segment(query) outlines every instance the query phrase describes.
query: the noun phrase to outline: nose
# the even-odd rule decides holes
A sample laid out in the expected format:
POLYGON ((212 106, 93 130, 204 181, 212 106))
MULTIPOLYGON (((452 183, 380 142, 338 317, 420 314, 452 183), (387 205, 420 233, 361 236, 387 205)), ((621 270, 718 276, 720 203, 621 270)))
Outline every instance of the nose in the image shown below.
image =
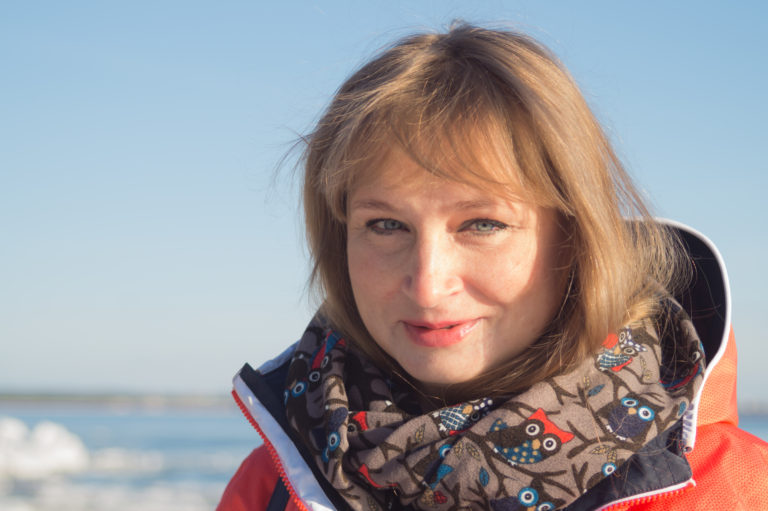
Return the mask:
POLYGON ((443 233, 437 233, 427 236, 418 236, 410 252, 407 271, 403 284, 405 294, 418 306, 425 309, 430 309, 440 306, 444 300, 460 291, 463 286, 463 280, 461 274, 461 260, 460 254, 452 244, 449 236, 443 233))

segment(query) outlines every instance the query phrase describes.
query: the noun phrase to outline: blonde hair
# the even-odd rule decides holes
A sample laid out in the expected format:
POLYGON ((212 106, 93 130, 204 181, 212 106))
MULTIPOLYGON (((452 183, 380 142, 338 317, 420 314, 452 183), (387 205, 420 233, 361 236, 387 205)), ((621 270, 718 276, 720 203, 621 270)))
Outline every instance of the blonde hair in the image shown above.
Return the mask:
POLYGON ((358 314, 349 278, 346 251, 346 199, 360 178, 377 170, 393 146, 401 149, 430 173, 475 186, 496 195, 519 195, 522 191, 531 202, 557 209, 571 255, 562 308, 538 341, 520 355, 475 380, 458 385, 450 394, 462 398, 514 393, 571 367, 596 350, 607 334, 628 323, 653 313, 660 289, 672 286, 677 246, 671 235, 653 220, 569 73, 547 49, 526 35, 460 24, 441 34, 417 34, 401 40, 364 65, 342 85, 307 140, 303 194, 308 242, 314 262, 312 280, 323 296, 322 312, 330 323, 381 364, 399 373, 403 370, 375 344, 358 314))

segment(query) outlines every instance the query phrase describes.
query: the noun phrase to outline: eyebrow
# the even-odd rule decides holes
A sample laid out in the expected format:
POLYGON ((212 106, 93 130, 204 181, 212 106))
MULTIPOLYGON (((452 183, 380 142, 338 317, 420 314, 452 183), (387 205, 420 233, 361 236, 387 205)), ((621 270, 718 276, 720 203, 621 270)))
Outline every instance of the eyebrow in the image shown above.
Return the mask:
POLYGON ((351 209, 365 209, 386 211, 390 211, 394 209, 391 205, 384 201, 372 199, 365 199, 361 200, 356 200, 351 203, 350 206, 351 209))
MULTIPOLYGON (((385 201, 374 199, 363 199, 361 200, 357 200, 351 203, 350 207, 354 209, 365 209, 381 211, 392 211, 397 209, 385 201)), ((476 199, 474 200, 470 200, 460 201, 450 206, 454 209, 461 210, 467 210, 487 208, 497 206, 496 201, 487 199, 476 199)))
POLYGON ((486 199, 478 199, 474 200, 461 201, 453 205, 456 208, 462 210, 480 209, 484 208, 493 207, 497 205, 497 201, 486 199))

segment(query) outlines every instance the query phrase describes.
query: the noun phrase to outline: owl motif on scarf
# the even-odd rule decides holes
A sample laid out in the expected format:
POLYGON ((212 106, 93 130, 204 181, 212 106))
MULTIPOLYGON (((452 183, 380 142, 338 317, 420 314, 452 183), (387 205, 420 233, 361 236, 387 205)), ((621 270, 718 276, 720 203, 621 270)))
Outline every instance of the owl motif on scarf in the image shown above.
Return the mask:
POLYGON ((533 413, 526 421, 517 426, 509 426, 501 419, 497 419, 492 425, 486 438, 493 444, 493 451, 503 457, 510 465, 527 464, 537 463, 558 452, 563 444, 573 439, 574 435, 559 428, 549 419, 544 411, 540 408, 533 413))
POLYGON ((635 342, 632 337, 631 329, 622 329, 618 336, 615 334, 610 334, 603 343, 602 350, 597 357, 597 366, 599 370, 603 371, 610 370, 616 373, 628 365, 638 353, 647 351, 645 346, 635 342))

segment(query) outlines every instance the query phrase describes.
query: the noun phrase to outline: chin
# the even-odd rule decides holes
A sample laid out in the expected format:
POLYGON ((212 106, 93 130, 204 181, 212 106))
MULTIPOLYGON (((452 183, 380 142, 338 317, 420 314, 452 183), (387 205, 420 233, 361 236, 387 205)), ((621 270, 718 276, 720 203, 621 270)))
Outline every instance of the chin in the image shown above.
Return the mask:
POLYGON ((449 385, 462 383, 470 381, 478 376, 477 374, 464 371, 458 372, 447 372, 438 368, 434 370, 425 370, 424 366, 419 366, 418 370, 408 371, 409 375, 427 388, 442 387, 449 385))

